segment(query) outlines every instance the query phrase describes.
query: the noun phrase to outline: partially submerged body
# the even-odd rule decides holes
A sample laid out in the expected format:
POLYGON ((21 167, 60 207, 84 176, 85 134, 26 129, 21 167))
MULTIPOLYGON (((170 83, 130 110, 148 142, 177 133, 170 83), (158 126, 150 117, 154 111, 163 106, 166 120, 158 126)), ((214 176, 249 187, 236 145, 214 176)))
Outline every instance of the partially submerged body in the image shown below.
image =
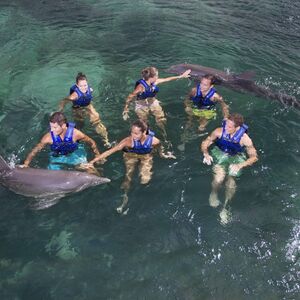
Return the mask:
POLYGON ((227 176, 225 195, 225 200, 223 208, 220 214, 221 221, 226 224, 229 220, 229 213, 226 206, 233 197, 236 190, 236 184, 234 178, 241 175, 241 170, 246 167, 250 166, 255 163, 258 159, 257 153, 251 139, 246 132, 248 127, 244 124, 243 117, 238 114, 232 114, 223 122, 223 126, 214 130, 201 144, 201 150, 204 156, 203 163, 209 165, 214 164, 213 168, 214 176, 212 183, 212 190, 209 198, 209 202, 212 207, 217 207, 220 203, 218 196, 218 191, 227 176), (209 154, 208 149, 213 144, 217 145, 211 151, 212 155, 209 154), (246 156, 247 153, 248 159, 246 156))
POLYGON ((100 118, 99 114, 95 109, 92 103, 93 96, 92 95, 93 89, 88 85, 86 76, 79 72, 76 78, 76 83, 70 89, 70 95, 62 100, 59 105, 59 111, 63 111, 65 105, 71 102, 72 106, 73 118, 80 128, 82 128, 86 117, 89 117, 91 123, 97 133, 101 136, 105 146, 110 147, 107 130, 103 124, 100 118))
POLYGON ((176 158, 173 154, 169 152, 165 154, 158 138, 155 137, 153 132, 149 131, 146 124, 143 121, 139 120, 132 124, 131 129, 131 135, 125 138, 119 143, 117 145, 98 156, 90 162, 90 165, 100 160, 103 160, 114 153, 119 151, 123 151, 123 156, 126 169, 125 177, 121 187, 125 192, 122 205, 118 208, 118 212, 122 212, 128 201, 127 193, 129 191, 134 172, 137 166, 139 166, 139 175, 141 184, 148 184, 152 177, 153 157, 153 151, 157 150, 159 154, 162 158, 176 158))
POLYGON ((149 67, 142 70, 142 78, 136 82, 135 88, 133 92, 129 94, 126 100, 123 112, 123 119, 126 120, 129 118, 129 103, 135 99, 135 112, 139 119, 147 123, 150 112, 155 118, 157 126, 161 129, 163 137, 166 139, 167 134, 165 129, 166 123, 166 119, 165 114, 156 96, 159 91, 158 85, 164 83, 172 81, 177 79, 184 78, 188 78, 190 71, 188 70, 184 72, 181 75, 164 78, 159 78, 157 69, 153 67, 149 67))

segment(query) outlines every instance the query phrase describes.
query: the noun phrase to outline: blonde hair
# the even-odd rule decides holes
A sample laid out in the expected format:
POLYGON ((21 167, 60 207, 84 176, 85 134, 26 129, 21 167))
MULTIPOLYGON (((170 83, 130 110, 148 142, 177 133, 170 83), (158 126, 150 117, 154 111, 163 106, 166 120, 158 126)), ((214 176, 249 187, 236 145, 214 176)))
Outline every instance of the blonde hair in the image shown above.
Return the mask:
POLYGON ((158 75, 158 70, 154 67, 147 67, 142 70, 141 74, 144 80, 149 80, 147 79, 152 78, 158 75))

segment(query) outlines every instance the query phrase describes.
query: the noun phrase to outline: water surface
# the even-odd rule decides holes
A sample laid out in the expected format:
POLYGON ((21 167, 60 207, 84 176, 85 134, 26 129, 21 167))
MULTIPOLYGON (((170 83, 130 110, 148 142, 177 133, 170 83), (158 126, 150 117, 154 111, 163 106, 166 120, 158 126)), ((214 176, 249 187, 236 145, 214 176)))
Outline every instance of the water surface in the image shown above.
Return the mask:
MULTIPOLYGON (((129 210, 126 216, 119 216, 114 209, 120 204, 122 193, 120 186, 124 172, 121 154, 113 155, 103 167, 104 174, 112 179, 111 184, 92 188, 65 198, 49 209, 36 211, 30 208, 30 200, 0 187, 0 291, 1 299, 297 299, 300 290, 299 147, 299 112, 269 100, 239 93, 221 87, 217 90, 229 102, 231 111, 242 112, 250 128, 249 132, 259 153, 259 162, 245 171, 238 183, 237 192, 230 206, 234 220, 226 226, 220 225, 219 210, 211 208, 208 203, 212 177, 211 168, 203 165, 199 145, 203 138, 197 135, 196 124, 191 138, 182 152, 177 149, 187 119, 181 102, 194 84, 186 79, 162 85, 159 96, 168 117, 167 131, 177 158, 176 162, 155 158, 153 179, 149 185, 141 186, 136 175, 129 196, 129 210)), ((255 70, 257 83, 278 91, 300 98, 299 80, 300 42, 300 3, 293 1, 185 1, 99 1, 93 0, 57 1, 2 0, 0 6, 0 65, 2 72, 0 84, 0 153, 11 162, 20 163, 46 131, 49 114, 56 110, 59 99, 66 95, 78 71, 85 72, 95 91, 94 104, 108 129, 111 140, 119 140, 127 135, 129 127, 121 118, 125 98, 132 89, 143 67, 153 65, 160 69, 160 76, 169 76, 164 71, 169 65, 185 62, 199 64, 235 73, 255 70)), ((31 165, 43 167, 47 166, 47 152, 42 152, 31 165)), ((101 140, 86 122, 85 132, 96 140, 102 151, 101 140)), ((220 125, 221 116, 220 112, 218 118, 209 124, 208 132, 220 125)), ((155 131, 154 119, 149 121, 155 131)), ((65 112, 71 118, 69 106, 65 112)))

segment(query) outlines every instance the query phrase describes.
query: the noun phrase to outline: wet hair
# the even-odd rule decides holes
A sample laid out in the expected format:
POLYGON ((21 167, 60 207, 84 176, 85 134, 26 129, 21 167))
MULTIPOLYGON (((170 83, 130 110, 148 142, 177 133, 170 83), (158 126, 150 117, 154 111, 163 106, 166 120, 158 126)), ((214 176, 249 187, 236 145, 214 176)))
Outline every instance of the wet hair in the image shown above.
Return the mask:
POLYGON ((206 79, 210 80, 211 84, 214 84, 216 81, 216 79, 214 75, 210 74, 206 74, 202 76, 200 82, 202 79, 206 79))
POLYGON ((141 120, 136 120, 133 124, 132 122, 131 128, 134 127, 138 127, 141 131, 142 132, 144 133, 145 131, 147 134, 148 130, 148 124, 145 122, 141 120))
POLYGON ((49 121, 51 123, 56 123, 60 126, 62 126, 62 125, 67 123, 67 120, 65 116, 62 112, 56 112, 54 113, 50 116, 49 121))
POLYGON ((152 78, 158 74, 158 70, 154 67, 148 67, 144 69, 143 69, 141 73, 142 76, 144 80, 149 80, 147 79, 152 78))
POLYGON ((81 72, 79 72, 76 77, 76 85, 79 81, 83 80, 87 80, 87 79, 86 75, 81 72))
POLYGON ((244 122, 244 117, 240 114, 237 113, 233 113, 228 116, 228 120, 231 120, 233 123, 234 121, 235 127, 237 127, 241 126, 244 122))

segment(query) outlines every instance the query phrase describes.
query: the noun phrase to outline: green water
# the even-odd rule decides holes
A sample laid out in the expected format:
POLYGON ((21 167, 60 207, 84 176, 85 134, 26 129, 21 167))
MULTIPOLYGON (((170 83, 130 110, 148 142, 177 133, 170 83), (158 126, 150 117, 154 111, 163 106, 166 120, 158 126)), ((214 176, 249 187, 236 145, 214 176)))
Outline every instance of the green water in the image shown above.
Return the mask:
MULTIPOLYGON (((223 226, 219 218, 220 209, 210 208, 208 201, 212 177, 211 168, 203 165, 199 145, 203 138, 195 135, 187 144, 183 152, 177 149, 187 119, 181 102, 194 84, 186 79, 162 85, 159 95, 168 119, 167 130, 178 160, 170 161, 155 157, 153 178, 149 186, 141 186, 136 175, 129 196, 129 210, 126 216, 119 216, 114 209, 120 204, 122 192, 119 188, 125 172, 121 154, 113 155, 103 167, 104 175, 112 179, 111 184, 95 187, 63 198, 56 205, 44 210, 32 210, 31 200, 0 187, 0 299, 298 299, 300 290, 299 147, 299 111, 283 107, 278 103, 219 87, 218 91, 230 105, 230 109, 243 114, 250 128, 249 133, 258 151, 260 161, 245 171, 237 183, 238 189, 230 206, 233 218, 230 224, 223 226)), ((21 163, 29 151, 47 130, 49 114, 57 108, 58 101, 67 94, 78 71, 86 73, 95 93, 94 104, 108 129, 111 140, 119 140, 128 134, 129 123, 122 120, 121 115, 125 99, 139 77, 142 68, 154 64, 159 70, 162 77, 170 75, 163 71, 171 65, 185 62, 203 65, 236 73, 255 70, 257 82, 277 91, 300 98, 299 80, 300 42, 300 3, 293 1, 168 1, 98 1, 94 0, 58 1, 0 0, 0 65, 2 73, 0 84, 0 153, 10 162, 21 163)), ((42 152, 31 165, 45 167, 47 163, 47 152, 42 152)), ((103 150, 101 140, 86 122, 85 132, 97 141, 99 148, 103 150)), ((209 124, 208 132, 220 125, 221 116, 220 112, 218 118, 209 124)), ((149 122, 156 129, 153 118, 149 122)), ((71 117, 70 106, 66 116, 71 117)), ((131 122, 135 117, 131 111, 131 122)))

